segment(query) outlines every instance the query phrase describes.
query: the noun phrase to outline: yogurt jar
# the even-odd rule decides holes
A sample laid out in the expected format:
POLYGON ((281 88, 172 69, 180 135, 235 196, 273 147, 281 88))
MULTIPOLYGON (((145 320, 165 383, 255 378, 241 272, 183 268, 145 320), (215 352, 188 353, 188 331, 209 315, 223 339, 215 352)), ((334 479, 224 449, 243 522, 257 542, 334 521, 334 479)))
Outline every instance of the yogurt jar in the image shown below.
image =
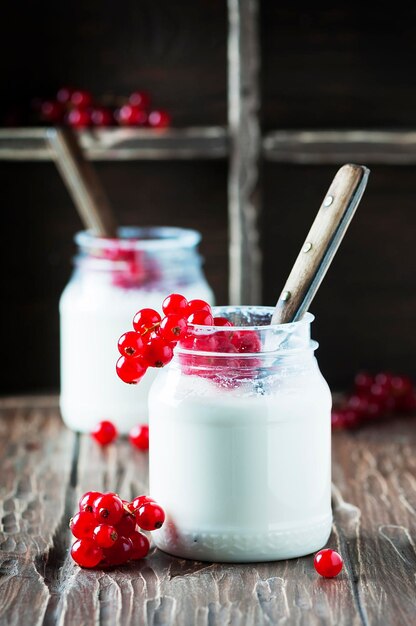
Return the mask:
POLYGON ((154 540, 160 549, 179 557, 220 562, 244 562, 267 561, 297 557, 314 552, 326 545, 331 529, 331 434, 330 425, 331 395, 313 354, 318 344, 310 339, 311 313, 296 323, 270 326, 273 309, 266 307, 214 308, 214 314, 231 320, 235 327, 192 327, 193 340, 177 347, 171 364, 159 373, 152 386, 149 397, 150 424, 150 495, 165 508, 167 516, 164 526, 154 533, 154 540))
POLYGON ((75 270, 60 299, 61 347, 61 388, 60 407, 63 418, 67 426, 77 431, 90 432, 98 422, 105 419, 113 422, 121 433, 127 433, 135 424, 147 422, 147 398, 149 389, 156 373, 150 368, 139 385, 125 385, 115 374, 115 365, 118 358, 117 339, 130 325, 135 311, 146 307, 159 309, 167 293, 178 291, 189 297, 200 298, 213 303, 213 294, 203 274, 197 247, 201 238, 198 232, 183 228, 120 228, 118 240, 96 237, 88 232, 81 232, 74 237, 79 249, 75 261, 75 270))

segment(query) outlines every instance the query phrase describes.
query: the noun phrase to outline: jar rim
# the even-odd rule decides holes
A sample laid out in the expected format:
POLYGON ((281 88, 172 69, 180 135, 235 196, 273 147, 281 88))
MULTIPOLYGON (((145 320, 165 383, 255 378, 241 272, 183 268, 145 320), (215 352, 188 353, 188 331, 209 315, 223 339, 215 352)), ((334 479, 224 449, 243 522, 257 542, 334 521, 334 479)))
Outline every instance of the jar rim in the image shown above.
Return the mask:
MULTIPOLYGON (((298 329, 307 324, 309 325, 314 321, 315 317, 312 313, 306 312, 303 317, 299 320, 292 322, 280 324, 261 324, 238 326, 234 325, 230 327, 224 326, 214 326, 200 325, 189 323, 188 326, 193 329, 203 332, 210 331, 232 332, 241 331, 258 331, 273 330, 275 331, 280 329, 286 332, 293 330, 298 329)), ((244 305, 234 306, 229 305, 225 306, 213 306, 212 310, 214 317, 226 317, 236 310, 249 314, 255 311, 272 317, 274 311, 274 307, 268 306, 244 305)))
POLYGON ((127 226, 122 226, 117 229, 117 237, 111 238, 96 235, 90 230, 79 231, 74 238, 76 243, 80 248, 87 249, 103 249, 107 250, 116 249, 135 250, 139 251, 152 250, 168 250, 182 248, 189 248, 197 246, 201 240, 201 233, 194 229, 190 229, 166 226, 149 226, 145 227, 127 226))

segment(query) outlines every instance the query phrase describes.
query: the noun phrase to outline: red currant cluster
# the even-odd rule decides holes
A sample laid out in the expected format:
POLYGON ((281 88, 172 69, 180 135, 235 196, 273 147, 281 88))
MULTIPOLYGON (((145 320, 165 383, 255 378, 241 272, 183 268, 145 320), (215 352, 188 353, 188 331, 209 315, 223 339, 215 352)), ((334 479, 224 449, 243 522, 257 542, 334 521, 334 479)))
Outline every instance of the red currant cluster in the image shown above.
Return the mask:
POLYGON ((118 376, 126 383, 135 384, 142 378, 148 367, 162 367, 171 361, 174 347, 179 343, 184 349, 224 353, 253 353, 261 351, 261 343, 258 334, 254 331, 221 332, 221 328, 234 326, 231 322, 223 317, 214 317, 210 304, 200 299, 189 300, 179 294, 170 294, 162 303, 163 318, 156 310, 147 308, 138 311, 133 320, 134 331, 128 331, 121 336, 118 342, 118 348, 121 356, 117 362, 116 369, 118 376), (206 334, 196 332, 195 326, 203 326, 218 327, 218 332, 206 334))
POLYGON ((78 565, 85 568, 108 567, 122 564, 130 560, 136 560, 144 558, 149 552, 149 542, 147 538, 140 530, 151 531, 158 529, 163 525, 165 518, 164 510, 153 500, 147 496, 138 496, 131 502, 124 501, 115 493, 104 493, 90 491, 84 494, 79 501, 79 510, 70 521, 69 526, 76 540, 71 549, 71 556, 78 565))
POLYGON ((34 108, 41 121, 56 125, 65 124, 75 128, 98 127, 110 127, 116 125, 134 127, 149 127, 158 129, 165 128, 170 125, 170 116, 165 110, 151 110, 149 93, 142 91, 136 91, 131 94, 126 102, 122 102, 118 107, 103 106, 96 102, 89 91, 62 87, 57 93, 56 98, 49 100, 34 101, 34 108))
MULTIPOLYGON (((102 446, 105 446, 113 442, 118 437, 118 433, 117 429, 113 423, 107 420, 103 420, 97 424, 91 433, 92 437, 102 446)), ((134 447, 142 451, 148 450, 149 446, 149 429, 147 424, 138 424, 132 428, 129 434, 129 441, 134 447)))
POLYGON ((355 428, 366 422, 385 417, 394 414, 406 414, 416 410, 416 390, 410 378, 406 376, 384 372, 373 375, 366 372, 359 372, 355 378, 353 391, 342 402, 335 406, 332 412, 332 428, 336 429, 355 428))

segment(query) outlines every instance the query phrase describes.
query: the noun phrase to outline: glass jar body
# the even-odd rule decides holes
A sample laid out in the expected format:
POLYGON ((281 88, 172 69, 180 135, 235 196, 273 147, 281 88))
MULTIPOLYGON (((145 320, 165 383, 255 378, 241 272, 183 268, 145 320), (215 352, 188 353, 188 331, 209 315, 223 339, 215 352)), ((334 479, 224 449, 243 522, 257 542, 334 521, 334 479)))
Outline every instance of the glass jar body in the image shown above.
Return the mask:
POLYGON ((90 432, 99 421, 105 419, 112 421, 121 433, 127 433, 135 424, 147 422, 147 398, 149 389, 156 375, 156 370, 150 368, 139 385, 126 385, 116 376, 115 365, 118 358, 117 339, 124 332, 132 328, 132 318, 137 310, 147 307, 161 310, 161 303, 168 293, 178 291, 190 298, 201 298, 213 302, 213 294, 202 272, 196 248, 199 234, 180 229, 151 229, 143 249, 139 247, 142 229, 131 229, 137 237, 140 259, 140 272, 129 267, 128 262, 94 256, 97 248, 93 246, 78 258, 75 270, 60 299, 61 347, 61 412, 67 426, 77 431, 90 432), (171 234, 162 245, 167 230, 171 234), (182 247, 180 239, 184 236, 186 241, 182 247), (193 235, 186 240, 187 232, 193 235), (161 246, 158 234, 162 240, 161 246))
MULTIPOLYGON (((184 368, 177 355, 170 367, 159 374, 150 391, 150 494, 166 509, 167 519, 164 526, 153 535, 158 548, 180 557, 221 562, 243 562, 266 561, 297 557, 316 551, 325 545, 331 530, 331 437, 330 424, 331 394, 313 355, 313 349, 305 349, 291 355, 284 355, 273 361, 258 354, 254 371, 239 372, 239 378, 220 381, 200 369, 184 368)), ((217 359, 214 366, 218 374, 219 363, 217 359)))

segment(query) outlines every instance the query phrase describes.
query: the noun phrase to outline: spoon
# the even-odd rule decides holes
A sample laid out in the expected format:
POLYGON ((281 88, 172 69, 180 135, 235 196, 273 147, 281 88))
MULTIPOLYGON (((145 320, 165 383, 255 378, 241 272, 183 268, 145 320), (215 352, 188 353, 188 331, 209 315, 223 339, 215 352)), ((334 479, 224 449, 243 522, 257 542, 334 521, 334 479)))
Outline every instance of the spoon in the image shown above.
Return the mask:
POLYGON ((366 187, 370 170, 364 166, 353 164, 346 164, 339 169, 332 182, 300 251, 278 300, 272 317, 271 324, 280 324, 294 322, 300 320, 308 309, 335 255, 356 210, 366 187))

